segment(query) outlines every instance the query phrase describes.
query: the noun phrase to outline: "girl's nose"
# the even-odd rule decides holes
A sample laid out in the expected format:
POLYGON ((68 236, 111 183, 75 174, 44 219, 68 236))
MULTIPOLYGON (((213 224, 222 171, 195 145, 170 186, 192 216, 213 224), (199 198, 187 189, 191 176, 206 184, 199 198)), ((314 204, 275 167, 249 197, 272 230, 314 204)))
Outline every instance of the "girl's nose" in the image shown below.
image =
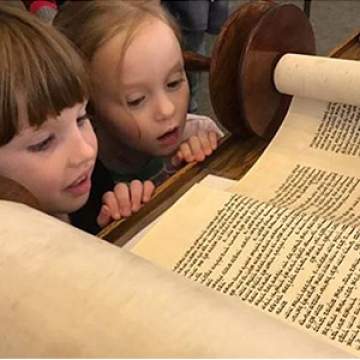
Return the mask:
POLYGON ((157 107, 156 108, 156 120, 161 121, 162 121, 166 120, 170 118, 174 115, 176 108, 174 103, 170 97, 165 93, 158 95, 156 103, 157 107))
POLYGON ((93 129, 91 134, 86 130, 83 134, 80 129, 78 133, 72 141, 72 150, 70 153, 70 162, 73 167, 77 167, 82 165, 95 159, 97 150, 97 143, 95 134, 93 134, 93 129))

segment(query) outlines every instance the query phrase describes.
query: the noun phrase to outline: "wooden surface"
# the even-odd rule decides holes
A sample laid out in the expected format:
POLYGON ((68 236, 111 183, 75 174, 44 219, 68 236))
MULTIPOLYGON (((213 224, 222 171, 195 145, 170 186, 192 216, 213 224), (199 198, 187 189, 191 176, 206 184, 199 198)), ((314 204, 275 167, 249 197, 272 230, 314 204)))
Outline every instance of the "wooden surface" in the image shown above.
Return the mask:
MULTIPOLYGON (((114 222, 103 230, 99 235, 105 239, 121 246, 167 209, 189 189, 194 184, 209 174, 219 175, 226 178, 238 180, 248 171, 258 158, 266 147, 268 142, 256 136, 241 139, 235 135, 231 135, 223 141, 215 153, 204 162, 199 164, 189 164, 165 182, 162 186, 158 188, 156 195, 149 203, 136 214, 125 221, 114 222)), ((358 38, 360 31, 356 32, 331 52, 329 56, 353 60, 360 60, 360 46, 358 38)))

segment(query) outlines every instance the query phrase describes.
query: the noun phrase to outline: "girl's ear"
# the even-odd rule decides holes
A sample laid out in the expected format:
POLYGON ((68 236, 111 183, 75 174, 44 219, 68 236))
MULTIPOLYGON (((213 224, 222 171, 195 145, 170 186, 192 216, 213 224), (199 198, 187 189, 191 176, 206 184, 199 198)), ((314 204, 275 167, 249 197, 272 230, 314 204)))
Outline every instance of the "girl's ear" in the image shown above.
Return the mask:
POLYGON ((38 201, 33 194, 24 187, 12 179, 0 176, 0 200, 5 200, 22 203, 29 206, 41 211, 40 205, 38 201))

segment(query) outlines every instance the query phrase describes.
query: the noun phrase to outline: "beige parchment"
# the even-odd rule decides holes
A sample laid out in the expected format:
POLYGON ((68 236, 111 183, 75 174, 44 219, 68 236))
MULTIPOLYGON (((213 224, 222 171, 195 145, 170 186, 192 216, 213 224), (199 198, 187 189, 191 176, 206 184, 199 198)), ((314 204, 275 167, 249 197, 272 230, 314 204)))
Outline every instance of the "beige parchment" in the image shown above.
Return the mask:
POLYGON ((247 306, 158 267, 120 248, 94 237, 24 205, 0 201, 0 309, 0 357, 43 358, 99 358, 161 357, 172 358, 247 357, 345 357, 346 353, 318 341, 247 306))

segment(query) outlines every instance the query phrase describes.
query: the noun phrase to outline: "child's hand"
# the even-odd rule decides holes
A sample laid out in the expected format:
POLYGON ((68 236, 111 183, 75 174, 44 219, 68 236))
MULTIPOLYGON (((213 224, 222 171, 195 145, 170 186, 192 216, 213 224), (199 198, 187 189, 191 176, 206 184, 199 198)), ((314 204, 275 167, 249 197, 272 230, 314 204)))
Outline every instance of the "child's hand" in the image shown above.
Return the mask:
POLYGON ((149 201, 154 191, 155 187, 151 181, 142 182, 138 180, 133 180, 130 184, 122 183, 116 184, 113 191, 106 192, 103 196, 102 200, 103 204, 97 218, 97 222, 100 227, 104 227, 113 220, 117 220, 123 217, 127 217, 136 212, 143 206, 143 204, 149 201))
POLYGON ((174 165, 179 165, 183 161, 189 163, 193 161, 200 162, 204 160, 207 156, 211 155, 213 151, 217 148, 218 142, 218 135, 213 131, 206 132, 200 131, 197 135, 193 135, 187 140, 181 144, 177 152, 172 161, 174 165))

